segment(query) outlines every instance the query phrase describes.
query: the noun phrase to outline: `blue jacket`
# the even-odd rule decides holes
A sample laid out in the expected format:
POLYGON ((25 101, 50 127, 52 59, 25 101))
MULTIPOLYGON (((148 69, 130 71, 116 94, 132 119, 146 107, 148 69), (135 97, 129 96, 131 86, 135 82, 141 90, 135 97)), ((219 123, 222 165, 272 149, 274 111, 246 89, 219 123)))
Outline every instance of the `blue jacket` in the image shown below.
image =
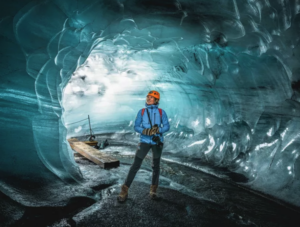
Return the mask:
MULTIPOLYGON (((162 134, 168 131, 170 127, 169 124, 168 118, 165 111, 163 109, 162 112, 162 118, 160 115, 158 108, 158 104, 156 105, 149 105, 145 104, 145 105, 149 112, 151 121, 153 127, 156 123, 159 127, 159 133, 154 135, 161 137, 160 138, 161 142, 165 141, 164 140, 162 134)), ((138 113, 135 122, 134 128, 136 132, 141 133, 140 140, 140 142, 150 144, 156 144, 152 139, 153 136, 149 136, 142 134, 142 131, 147 128, 151 128, 151 127, 148 116, 147 110, 146 108, 142 117, 142 108, 138 113)))

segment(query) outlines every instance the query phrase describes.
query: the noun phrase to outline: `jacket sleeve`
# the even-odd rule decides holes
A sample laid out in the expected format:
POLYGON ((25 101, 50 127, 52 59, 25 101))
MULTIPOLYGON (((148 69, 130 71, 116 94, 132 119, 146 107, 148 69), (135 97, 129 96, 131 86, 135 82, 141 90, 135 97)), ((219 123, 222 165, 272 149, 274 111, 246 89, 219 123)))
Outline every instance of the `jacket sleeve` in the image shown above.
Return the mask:
POLYGON ((170 127, 168 118, 166 113, 163 109, 162 116, 162 121, 163 127, 160 127, 159 131, 160 133, 164 133, 168 131, 169 131, 169 129, 170 127))
POLYGON ((136 132, 141 133, 142 133, 142 132, 144 128, 141 127, 142 120, 142 116, 141 114, 142 110, 140 110, 137 115, 135 120, 134 129, 136 132))

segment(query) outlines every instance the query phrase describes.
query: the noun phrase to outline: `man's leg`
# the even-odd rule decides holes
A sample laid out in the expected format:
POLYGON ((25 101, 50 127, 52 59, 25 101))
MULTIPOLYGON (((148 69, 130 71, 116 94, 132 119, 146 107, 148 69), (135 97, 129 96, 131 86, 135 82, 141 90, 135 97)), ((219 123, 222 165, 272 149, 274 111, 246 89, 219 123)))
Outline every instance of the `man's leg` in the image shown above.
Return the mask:
POLYGON ((140 168, 143 160, 149 151, 151 147, 151 144, 141 143, 138 149, 137 149, 133 164, 132 165, 130 169, 126 179, 125 181, 125 185, 129 188, 137 172, 140 168))
POLYGON ((152 170, 153 168, 152 177, 152 185, 158 185, 159 180, 160 168, 160 161, 162 153, 163 146, 155 145, 153 145, 152 148, 153 157, 152 162, 152 170))

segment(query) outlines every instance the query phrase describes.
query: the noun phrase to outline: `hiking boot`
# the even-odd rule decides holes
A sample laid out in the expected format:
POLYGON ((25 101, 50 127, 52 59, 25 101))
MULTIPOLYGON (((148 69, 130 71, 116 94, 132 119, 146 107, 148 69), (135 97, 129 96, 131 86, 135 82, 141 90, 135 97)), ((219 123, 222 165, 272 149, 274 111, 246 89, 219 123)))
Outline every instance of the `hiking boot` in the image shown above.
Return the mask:
POLYGON ((157 197, 157 192, 156 192, 158 185, 151 185, 150 188, 150 198, 152 199, 156 199, 157 197))
POLYGON ((129 189, 124 183, 121 187, 121 191, 118 197, 118 201, 121 202, 125 202, 128 196, 128 189, 129 189))

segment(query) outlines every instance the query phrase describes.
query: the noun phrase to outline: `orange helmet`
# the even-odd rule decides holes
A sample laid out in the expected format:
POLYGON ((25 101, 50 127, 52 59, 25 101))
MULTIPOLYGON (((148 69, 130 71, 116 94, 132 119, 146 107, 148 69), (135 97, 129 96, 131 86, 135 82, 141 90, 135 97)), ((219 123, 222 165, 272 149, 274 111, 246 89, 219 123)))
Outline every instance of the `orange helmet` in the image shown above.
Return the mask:
POLYGON ((160 93, 156 91, 152 90, 153 91, 149 91, 148 95, 149 95, 157 99, 160 99, 160 93))

